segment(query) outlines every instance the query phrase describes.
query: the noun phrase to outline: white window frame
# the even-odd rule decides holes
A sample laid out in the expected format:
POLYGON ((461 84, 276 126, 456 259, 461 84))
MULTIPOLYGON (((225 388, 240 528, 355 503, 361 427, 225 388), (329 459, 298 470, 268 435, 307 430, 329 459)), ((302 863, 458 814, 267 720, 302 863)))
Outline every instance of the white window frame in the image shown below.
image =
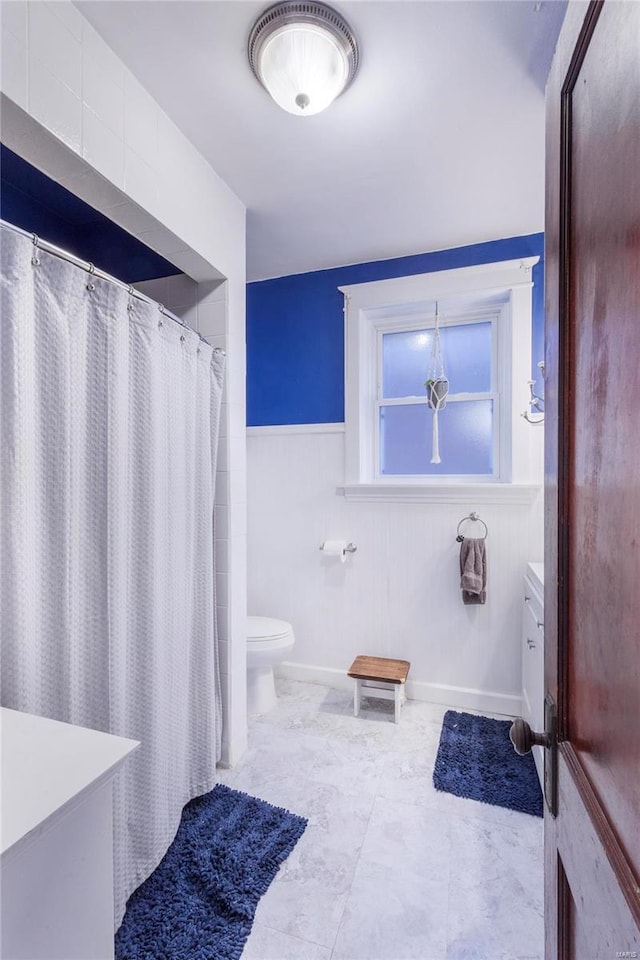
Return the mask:
POLYGON ((531 362, 531 272, 538 256, 368 283, 339 287, 345 299, 345 497, 365 499, 461 499, 473 490, 477 501, 497 499, 490 490, 511 490, 511 499, 531 500, 541 479, 536 477, 530 427, 520 415, 527 407, 531 362), (446 324, 447 317, 488 319, 496 325, 491 392, 498 394, 498 413, 494 423, 494 476, 384 476, 379 473, 379 410, 381 398, 381 337, 385 332, 432 327, 436 300, 446 324))

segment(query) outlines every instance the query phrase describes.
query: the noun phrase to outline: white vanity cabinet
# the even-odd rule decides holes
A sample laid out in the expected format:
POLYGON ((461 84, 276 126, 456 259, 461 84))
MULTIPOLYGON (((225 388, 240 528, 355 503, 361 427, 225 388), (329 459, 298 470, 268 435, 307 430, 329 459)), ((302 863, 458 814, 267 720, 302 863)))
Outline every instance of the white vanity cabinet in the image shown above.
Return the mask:
MULTIPOLYGON (((522 716, 534 731, 544 731, 544 582, 543 565, 539 563, 529 563, 523 581, 522 618, 522 716)), ((543 784, 543 748, 535 745, 532 750, 541 784, 543 784)))
POLYGON ((140 745, 135 741, 4 708, 0 710, 1 763, 0 880, 2 891, 0 914, 0 956, 5 960, 112 960, 114 955, 112 781, 127 756, 140 745))

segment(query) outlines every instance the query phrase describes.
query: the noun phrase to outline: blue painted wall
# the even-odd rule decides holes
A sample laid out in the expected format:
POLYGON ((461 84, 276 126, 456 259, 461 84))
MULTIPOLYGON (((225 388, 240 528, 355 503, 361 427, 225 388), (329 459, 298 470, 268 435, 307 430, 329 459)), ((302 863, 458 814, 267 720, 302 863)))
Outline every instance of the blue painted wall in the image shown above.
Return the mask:
POLYGON ((63 248, 128 284, 178 274, 180 270, 93 208, 4 146, 0 144, 0 215, 3 219, 63 248))
POLYGON ((541 258, 533 272, 533 377, 538 378, 537 361, 543 359, 543 234, 539 233, 406 257, 348 266, 251 283, 247 287, 247 425, 252 426, 283 424, 342 422, 344 418, 344 349, 343 298, 337 288, 341 286, 537 255, 541 258))

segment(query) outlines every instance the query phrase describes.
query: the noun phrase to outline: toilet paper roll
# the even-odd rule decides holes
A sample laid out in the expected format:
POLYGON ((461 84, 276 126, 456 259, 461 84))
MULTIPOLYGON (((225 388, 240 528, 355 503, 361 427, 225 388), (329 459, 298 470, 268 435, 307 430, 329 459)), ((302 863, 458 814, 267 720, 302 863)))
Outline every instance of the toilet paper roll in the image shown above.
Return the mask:
POLYGON ((347 540, 326 540, 323 544, 321 549, 325 555, 339 557, 342 563, 345 563, 347 550, 347 540))

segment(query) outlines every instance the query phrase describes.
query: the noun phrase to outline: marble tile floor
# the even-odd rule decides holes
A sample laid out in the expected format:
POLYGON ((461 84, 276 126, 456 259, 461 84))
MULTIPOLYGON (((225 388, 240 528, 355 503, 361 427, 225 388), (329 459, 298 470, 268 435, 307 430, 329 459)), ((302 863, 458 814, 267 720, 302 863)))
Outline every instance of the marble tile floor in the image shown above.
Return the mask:
POLYGON ((445 707, 407 700, 399 726, 393 723, 391 702, 364 699, 360 717, 353 718, 351 694, 319 685, 279 680, 279 704, 273 712, 251 720, 248 753, 233 771, 220 771, 220 781, 309 818, 309 826, 260 903, 242 960, 543 960, 543 820, 438 792, 432 786, 432 774, 445 707))

